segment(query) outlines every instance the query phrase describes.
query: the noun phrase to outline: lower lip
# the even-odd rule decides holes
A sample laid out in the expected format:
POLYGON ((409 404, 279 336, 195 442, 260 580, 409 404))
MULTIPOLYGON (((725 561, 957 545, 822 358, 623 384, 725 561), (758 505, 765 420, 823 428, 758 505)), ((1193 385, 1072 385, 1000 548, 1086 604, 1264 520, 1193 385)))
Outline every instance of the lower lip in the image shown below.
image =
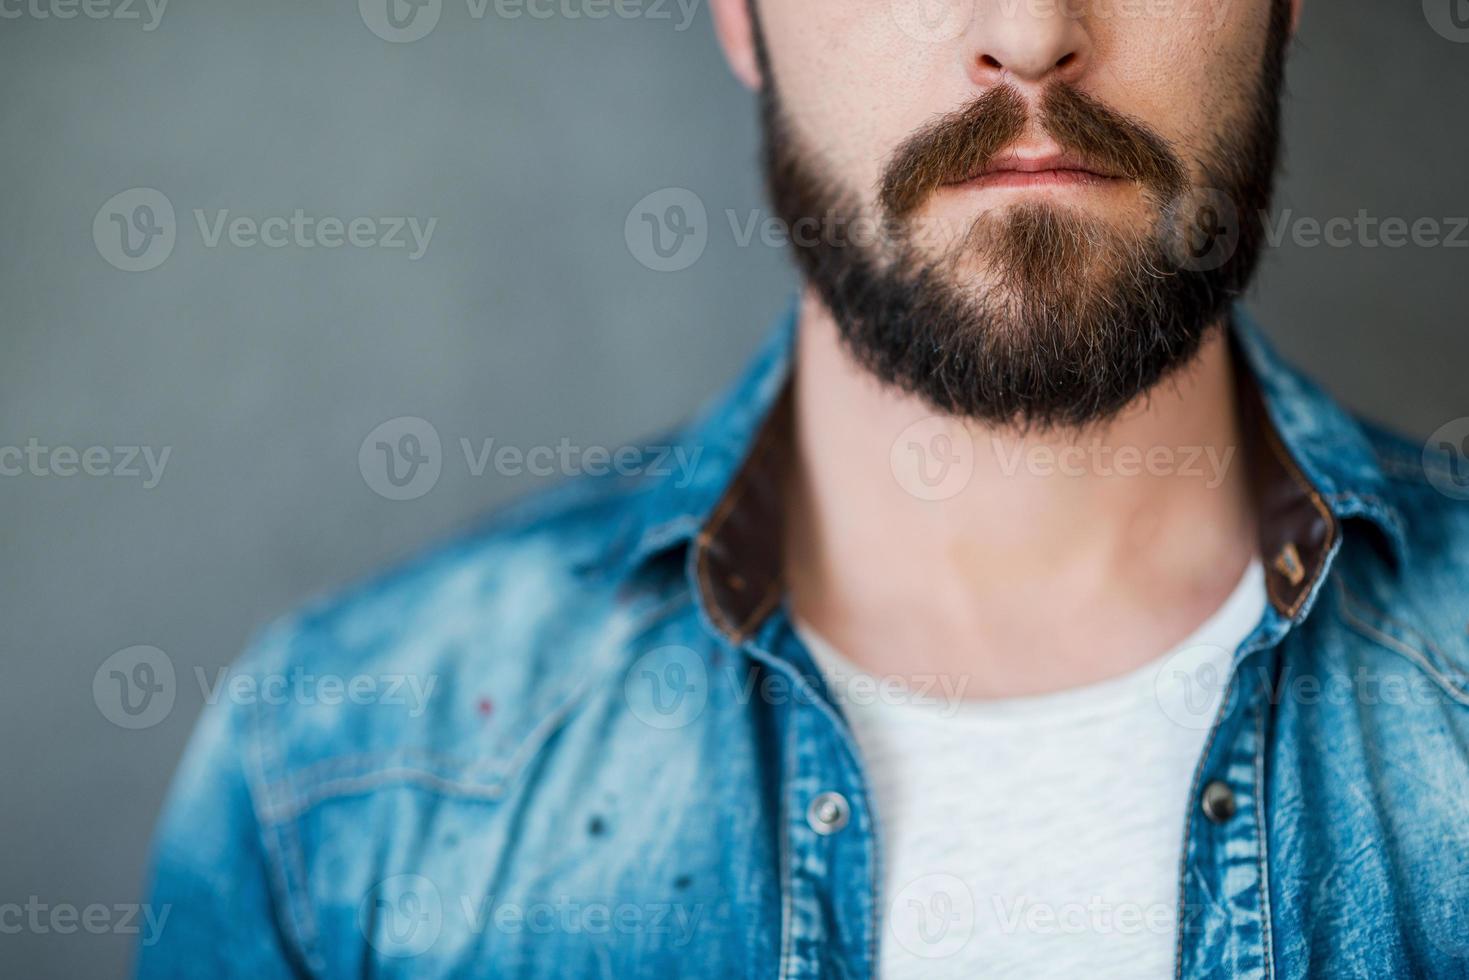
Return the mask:
POLYGON ((1117 178, 1108 177, 1091 172, 1076 170, 1050 170, 1030 172, 1008 170, 988 173, 953 186, 972 189, 1066 187, 1095 186, 1118 183, 1117 178))

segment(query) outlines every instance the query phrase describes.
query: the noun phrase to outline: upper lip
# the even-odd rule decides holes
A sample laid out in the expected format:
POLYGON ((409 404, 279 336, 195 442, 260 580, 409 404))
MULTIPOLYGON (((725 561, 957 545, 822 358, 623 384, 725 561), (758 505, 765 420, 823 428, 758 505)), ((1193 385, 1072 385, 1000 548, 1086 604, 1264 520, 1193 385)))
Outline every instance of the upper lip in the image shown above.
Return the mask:
POLYGON ((1114 173, 1101 169, 1094 164, 1070 153, 1059 151, 1013 149, 995 157, 985 166, 967 175, 955 183, 962 183, 985 175, 1008 172, 1023 173, 1039 173, 1051 171, 1076 171, 1094 174, 1103 177, 1116 177, 1114 173))

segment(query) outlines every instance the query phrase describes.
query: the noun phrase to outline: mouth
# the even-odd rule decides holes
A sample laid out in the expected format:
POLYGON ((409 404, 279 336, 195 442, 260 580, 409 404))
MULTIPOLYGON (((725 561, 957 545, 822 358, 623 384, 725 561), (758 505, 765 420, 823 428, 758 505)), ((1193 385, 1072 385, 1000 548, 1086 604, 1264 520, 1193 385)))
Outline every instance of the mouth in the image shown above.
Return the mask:
POLYGON ((964 189, 1070 187, 1096 186, 1120 183, 1123 179, 1117 174, 1100 169, 1096 166, 1073 155, 1059 152, 1028 152, 1017 150, 995 158, 983 167, 956 181, 946 183, 946 187, 964 189))

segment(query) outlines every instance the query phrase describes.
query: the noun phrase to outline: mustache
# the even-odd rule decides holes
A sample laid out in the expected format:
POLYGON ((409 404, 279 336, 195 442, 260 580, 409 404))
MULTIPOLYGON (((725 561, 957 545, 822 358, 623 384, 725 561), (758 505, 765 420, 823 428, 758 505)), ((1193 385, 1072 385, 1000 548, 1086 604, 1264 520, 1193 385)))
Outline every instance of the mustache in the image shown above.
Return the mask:
MULTIPOLYGON (((883 172, 879 200, 888 213, 900 218, 910 214, 941 186, 964 181, 987 169, 999 155, 1024 134, 1031 112, 1024 98, 1011 86, 995 87, 966 106, 934 121, 902 144, 883 172)), ((1039 115, 1042 129, 1064 149, 1097 171, 1136 181, 1170 200, 1187 189, 1187 170, 1165 140, 1150 128, 1064 83, 1049 86, 1042 96, 1039 115)))

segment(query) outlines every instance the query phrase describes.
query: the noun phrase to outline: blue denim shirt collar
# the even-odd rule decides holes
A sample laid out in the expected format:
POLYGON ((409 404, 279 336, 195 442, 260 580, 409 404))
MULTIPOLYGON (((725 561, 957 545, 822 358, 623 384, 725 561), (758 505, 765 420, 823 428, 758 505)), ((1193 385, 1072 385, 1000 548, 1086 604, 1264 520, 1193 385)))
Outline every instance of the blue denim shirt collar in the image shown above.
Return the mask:
MULTIPOLYGON (((1343 525, 1360 518, 1380 529, 1396 564, 1402 562, 1406 546, 1402 514, 1365 431, 1344 409, 1279 356, 1252 315, 1237 305, 1229 322, 1239 365, 1253 382, 1241 391, 1256 391, 1267 423, 1259 437, 1283 465, 1275 478, 1289 493, 1292 480, 1297 488, 1292 505, 1314 519, 1309 508, 1316 508, 1319 549, 1306 561, 1308 531, 1279 532, 1275 541, 1261 531, 1268 577, 1278 585, 1270 594, 1283 627, 1306 616, 1340 542, 1343 525), (1289 534, 1297 535, 1299 553, 1289 534)), ((647 486, 629 531, 622 569, 631 572, 651 556, 692 545, 687 561, 690 581, 714 626, 738 642, 760 625, 754 614, 770 611, 763 583, 752 586, 743 570, 717 548, 716 533, 748 494, 737 492, 756 458, 789 387, 799 304, 794 299, 780 316, 743 374, 690 425, 681 438, 702 453, 693 480, 677 485, 665 476, 647 486), (736 590, 754 587, 758 592, 739 617, 720 616, 721 596, 709 593, 728 589, 731 582, 736 590), (710 551, 724 563, 717 574, 710 574, 710 551)), ((757 521, 746 524, 776 535, 779 521, 757 521)), ((1261 514, 1262 522, 1288 523, 1286 514, 1261 514)), ((776 576, 779 569, 766 568, 762 574, 776 576)), ((1266 495, 1261 507, 1274 507, 1266 495)))
POLYGON ((625 565, 631 569, 653 555, 694 540, 729 491, 790 381, 800 300, 794 297, 782 312, 739 377, 716 397, 677 438, 700 451, 699 462, 691 480, 681 487, 668 478, 659 478, 649 487, 640 507, 625 565))
POLYGON ((1280 357, 1255 319, 1240 304, 1232 314, 1232 332, 1260 391, 1272 426, 1287 451, 1339 521, 1363 517, 1383 531, 1397 561, 1402 561, 1407 545, 1401 509, 1394 503, 1390 484, 1363 427, 1325 392, 1280 357))

